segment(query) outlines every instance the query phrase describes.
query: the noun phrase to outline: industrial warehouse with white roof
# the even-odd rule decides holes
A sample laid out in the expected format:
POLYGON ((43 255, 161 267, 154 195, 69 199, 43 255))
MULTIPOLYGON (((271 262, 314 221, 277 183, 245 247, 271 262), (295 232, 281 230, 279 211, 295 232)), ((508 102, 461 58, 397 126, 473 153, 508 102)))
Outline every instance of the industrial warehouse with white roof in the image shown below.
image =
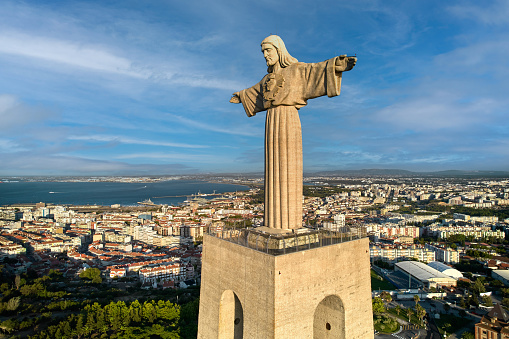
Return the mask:
POLYGON ((446 275, 455 279, 463 278, 463 274, 458 270, 451 267, 441 262, 437 261, 435 261, 428 263, 428 267, 429 266, 437 270, 446 275))
POLYGON ((425 264, 420 262, 414 261, 404 261, 395 264, 395 270, 403 273, 410 276, 424 286, 429 288, 433 287, 448 286, 456 286, 457 280, 454 278, 441 272, 440 271, 425 264))

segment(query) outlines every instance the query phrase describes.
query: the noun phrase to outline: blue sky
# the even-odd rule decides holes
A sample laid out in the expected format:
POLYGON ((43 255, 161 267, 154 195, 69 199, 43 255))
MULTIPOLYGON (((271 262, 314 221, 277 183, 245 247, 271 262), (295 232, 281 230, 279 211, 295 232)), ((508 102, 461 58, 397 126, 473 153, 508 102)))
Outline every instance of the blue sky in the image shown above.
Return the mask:
POLYGON ((304 168, 305 172, 340 169, 395 168, 422 171, 455 169, 472 170, 509 170, 509 2, 505 1, 294 1, 156 1, 21 1, 1 0, 0 5, 0 175, 128 175, 263 171, 264 113, 248 119, 242 107, 228 102, 232 93, 257 83, 266 72, 265 61, 260 51, 260 42, 271 33, 280 35, 293 56, 304 62, 319 62, 340 54, 357 55, 359 61, 353 71, 344 74, 341 96, 310 100, 300 113, 303 130, 304 168))

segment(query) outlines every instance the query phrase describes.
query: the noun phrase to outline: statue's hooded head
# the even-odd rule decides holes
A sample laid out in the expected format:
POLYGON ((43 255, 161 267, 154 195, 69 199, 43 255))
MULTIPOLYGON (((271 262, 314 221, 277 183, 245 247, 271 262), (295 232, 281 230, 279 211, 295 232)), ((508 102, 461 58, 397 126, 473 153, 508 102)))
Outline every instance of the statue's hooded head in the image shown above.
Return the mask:
MULTIPOLYGON (((287 50, 283 41, 279 36, 275 35, 271 35, 264 39, 261 44, 263 49, 263 44, 269 44, 273 46, 277 51, 279 59, 279 67, 284 68, 299 61, 296 58, 292 57, 287 50)), ((269 66, 267 72, 270 73, 272 72, 275 65, 269 66)))

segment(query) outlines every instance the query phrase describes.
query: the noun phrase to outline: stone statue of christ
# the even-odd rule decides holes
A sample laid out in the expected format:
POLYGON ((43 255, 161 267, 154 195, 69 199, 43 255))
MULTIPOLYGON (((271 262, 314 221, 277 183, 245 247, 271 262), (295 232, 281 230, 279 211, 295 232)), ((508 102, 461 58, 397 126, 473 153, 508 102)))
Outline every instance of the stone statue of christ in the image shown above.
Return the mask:
POLYGON ((299 108, 307 105, 307 100, 325 95, 332 97, 340 94, 342 72, 351 70, 355 65, 357 58, 344 55, 317 63, 304 63, 300 62, 289 54, 281 38, 275 35, 271 35, 262 41, 261 46, 268 68, 268 74, 263 77, 261 81, 252 87, 234 93, 229 102, 236 103, 242 103, 246 113, 250 118, 259 112, 266 110, 265 141, 265 202, 264 223, 266 227, 286 230, 302 228, 303 170, 301 122, 298 113, 299 108))

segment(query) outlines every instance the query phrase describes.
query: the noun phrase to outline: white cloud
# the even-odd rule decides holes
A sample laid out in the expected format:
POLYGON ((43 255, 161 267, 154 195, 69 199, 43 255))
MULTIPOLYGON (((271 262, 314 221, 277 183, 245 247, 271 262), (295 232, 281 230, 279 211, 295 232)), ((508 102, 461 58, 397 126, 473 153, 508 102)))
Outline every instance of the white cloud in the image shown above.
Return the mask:
POLYGON ((492 69, 507 68, 507 59, 509 56, 509 37, 505 34, 499 35, 493 32, 490 36, 484 37, 478 41, 473 37, 467 36, 464 45, 449 52, 438 55, 435 59, 436 64, 445 71, 451 69, 456 70, 460 69, 464 72, 472 72, 477 73, 479 69, 483 70, 486 68, 492 69))
POLYGON ((215 164, 223 162, 227 162, 231 161, 231 159, 208 154, 205 155, 201 154, 177 153, 168 153, 146 152, 141 153, 137 153, 125 154, 114 157, 117 159, 149 159, 162 160, 183 161, 195 163, 208 163, 215 164))
MULTIPOLYGON (((173 60, 163 63, 155 61, 147 63, 141 62, 136 59, 132 60, 123 56, 117 55, 98 43, 97 45, 92 44, 39 36, 32 34, 25 34, 20 32, 0 30, 0 54, 4 54, 30 58, 42 61, 55 63, 108 74, 115 74, 143 80, 157 81, 169 84, 196 87, 229 90, 241 87, 238 81, 221 78, 210 74, 210 72, 200 72, 199 68, 195 69, 191 68, 188 61, 173 56, 173 60), (182 67, 176 68, 177 63, 182 67)), ((143 51, 137 51, 138 58, 143 57, 143 51)))
POLYGON ((9 139, 0 138, 0 153, 12 153, 26 151, 26 149, 21 147, 15 142, 9 139))
POLYGON ((489 114, 496 103, 489 98, 479 99, 474 102, 461 102, 451 94, 445 92, 423 97, 415 97, 405 101, 393 104, 381 110, 374 114, 374 119, 390 129, 395 128, 401 130, 408 130, 424 132, 428 133, 432 131, 446 129, 450 132, 474 127, 491 120, 489 114))
POLYGON ((20 56, 44 60, 83 68, 96 71, 101 71, 111 73, 116 73, 138 78, 148 78, 149 74, 143 71, 133 69, 131 61, 125 58, 114 55, 102 47, 77 43, 73 42, 9 31, 2 31, 0 34, 0 53, 10 54, 20 56))
POLYGON ((475 20, 487 24, 494 24, 496 25, 509 23, 509 2, 505 0, 494 0, 496 1, 482 2, 478 2, 478 6, 461 4, 461 5, 448 7, 448 10, 457 16, 475 20))
POLYGON ((153 164, 132 164, 116 161, 91 159, 68 156, 31 154, 31 156, 21 157, 17 154, 8 154, 2 156, 2 166, 0 166, 0 175, 30 175, 67 175, 71 173, 78 175, 120 175, 124 174, 129 175, 135 175, 143 173, 152 175, 165 174, 191 173, 196 171, 196 169, 182 164, 165 164, 161 165, 153 164))
POLYGON ((0 132, 19 135, 20 130, 26 127, 26 125, 35 124, 41 121, 47 120, 55 115, 55 113, 40 107, 27 105, 19 100, 16 96, 5 94, 0 94, 0 132))
POLYGON ((68 139, 73 140, 77 140, 93 142, 105 142, 109 143, 113 142, 117 143, 132 144, 144 145, 157 146, 174 147, 185 148, 206 148, 211 147, 206 145, 195 145, 191 144, 177 143, 158 141, 142 139, 132 138, 122 136, 100 135, 93 135, 89 136, 69 136, 68 139))
MULTIPOLYGON (((214 132, 236 135, 249 136, 257 136, 261 135, 261 131, 255 128, 251 129, 245 129, 244 127, 228 128, 221 127, 215 126, 207 122, 207 123, 189 119, 184 117, 168 113, 164 114, 172 120, 175 120, 185 125, 190 127, 197 128, 214 132)), ((243 107, 240 105, 238 105, 239 110, 243 111, 243 107)))

